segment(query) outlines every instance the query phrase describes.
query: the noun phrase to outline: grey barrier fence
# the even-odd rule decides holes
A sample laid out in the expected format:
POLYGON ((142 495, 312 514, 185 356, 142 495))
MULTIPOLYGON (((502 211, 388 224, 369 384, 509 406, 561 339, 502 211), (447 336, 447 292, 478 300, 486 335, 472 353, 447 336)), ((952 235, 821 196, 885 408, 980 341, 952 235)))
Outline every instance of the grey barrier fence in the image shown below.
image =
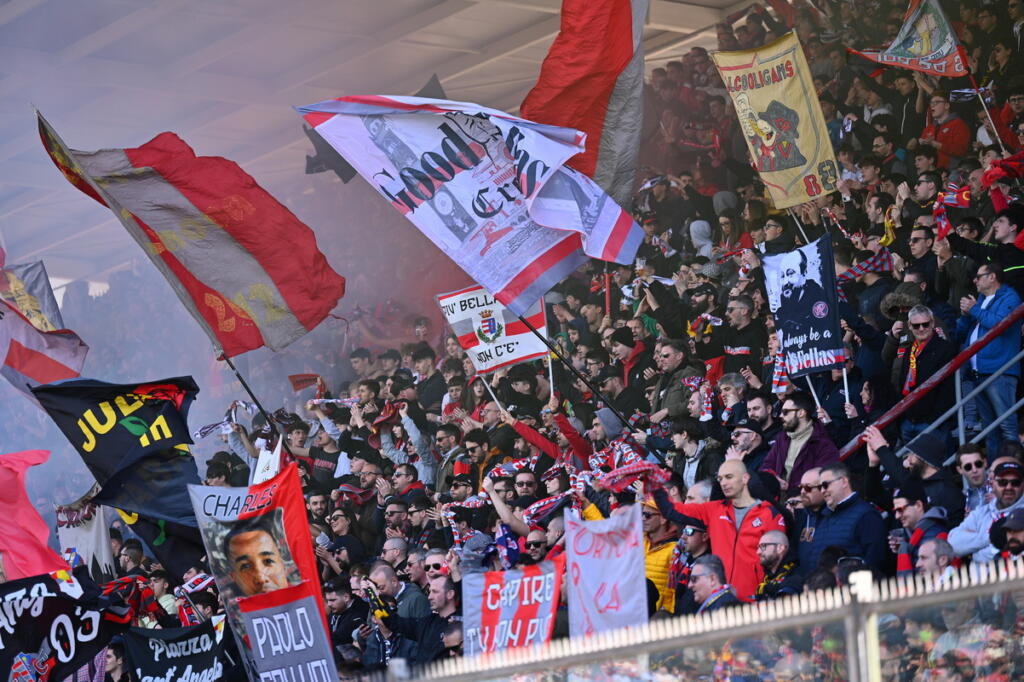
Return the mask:
POLYGON ((696 616, 656 619, 644 627, 606 632, 591 637, 558 639, 539 647, 503 651, 485 656, 446 659, 419 673, 419 680, 507 680, 547 682, 562 680, 780 680, 866 681, 963 679, 998 680, 1024 679, 1024 561, 1002 562, 930 576, 874 582, 868 572, 854 573, 847 587, 810 592, 780 600, 747 605, 696 616))

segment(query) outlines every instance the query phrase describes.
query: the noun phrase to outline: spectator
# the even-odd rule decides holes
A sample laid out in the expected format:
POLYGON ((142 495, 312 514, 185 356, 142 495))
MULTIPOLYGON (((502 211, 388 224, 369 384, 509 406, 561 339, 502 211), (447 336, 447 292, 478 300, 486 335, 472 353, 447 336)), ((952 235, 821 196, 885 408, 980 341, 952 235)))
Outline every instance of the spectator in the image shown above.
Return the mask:
POLYGON ((999 551, 990 542, 989 531, 993 523, 1021 506, 1022 493, 1024 489, 1024 466, 1015 458, 997 458, 991 466, 991 479, 995 498, 976 508, 957 526, 950 531, 948 540, 959 558, 970 555, 975 563, 982 564, 993 560, 999 551))
POLYGON ((816 407, 811 397, 804 393, 794 393, 782 403, 782 421, 783 427, 762 465, 761 470, 771 473, 778 478, 785 489, 795 488, 805 472, 813 468, 820 467, 838 460, 838 450, 827 434, 826 430, 816 417, 816 407))
POLYGON ((689 580, 695 601, 699 604, 697 613, 704 613, 740 604, 733 589, 726 581, 726 573, 723 561, 718 557, 712 554, 699 557, 694 563, 689 580))
POLYGON ((758 601, 772 600, 791 595, 799 594, 802 590, 802 583, 796 561, 789 554, 790 545, 787 535, 783 531, 772 530, 763 535, 756 549, 765 575, 755 592, 754 599, 758 601))
POLYGON ((888 552, 885 527, 881 515, 875 507, 863 499, 851 487, 849 470, 844 463, 835 462, 821 467, 819 484, 828 508, 816 528, 806 555, 808 562, 803 568, 817 567, 819 559, 826 548, 833 547, 841 548, 848 556, 860 557, 872 570, 881 571, 884 567, 888 552))

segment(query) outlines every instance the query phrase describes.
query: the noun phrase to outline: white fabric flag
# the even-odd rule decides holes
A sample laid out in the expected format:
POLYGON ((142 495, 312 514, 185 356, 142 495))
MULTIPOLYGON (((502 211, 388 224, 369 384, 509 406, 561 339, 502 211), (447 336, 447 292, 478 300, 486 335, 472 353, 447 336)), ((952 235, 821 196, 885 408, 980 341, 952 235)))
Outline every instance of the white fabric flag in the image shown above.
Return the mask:
POLYGON ((640 505, 631 505, 626 512, 601 521, 582 522, 566 512, 565 523, 570 637, 577 637, 625 627, 644 625, 648 622, 646 590, 642 588, 646 581, 643 531, 640 505))
POLYGON ((538 124, 471 103, 413 97, 350 96, 297 108, 308 123, 396 208, 464 270, 517 315, 522 315, 549 289, 591 257, 630 264, 643 238, 643 232, 627 213, 591 179, 563 164, 584 149, 585 135, 576 130, 538 124))
MULTIPOLYGON (((465 289, 437 296, 438 302, 448 323, 463 349, 468 353, 478 373, 485 374, 501 368, 546 356, 549 352, 547 346, 514 314, 490 295, 483 287, 477 285, 465 289)), ((547 329, 543 302, 537 301, 523 317, 542 334, 547 329)))

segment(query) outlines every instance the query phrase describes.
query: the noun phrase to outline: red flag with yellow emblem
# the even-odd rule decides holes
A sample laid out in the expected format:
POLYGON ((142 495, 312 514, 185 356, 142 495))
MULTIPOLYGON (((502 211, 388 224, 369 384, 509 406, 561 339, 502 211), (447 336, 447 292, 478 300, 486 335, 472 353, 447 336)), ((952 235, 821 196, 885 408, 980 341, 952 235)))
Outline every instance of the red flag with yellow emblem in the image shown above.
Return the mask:
POLYGON ((164 132, 140 147, 86 152, 69 149, 40 114, 39 125, 42 141, 51 158, 72 184, 113 211, 171 285, 181 301, 209 335, 215 347, 229 357, 264 346, 278 351, 322 322, 344 293, 345 280, 332 269, 318 248, 313 231, 262 188, 234 162, 218 157, 197 157, 191 148, 174 133, 164 132))

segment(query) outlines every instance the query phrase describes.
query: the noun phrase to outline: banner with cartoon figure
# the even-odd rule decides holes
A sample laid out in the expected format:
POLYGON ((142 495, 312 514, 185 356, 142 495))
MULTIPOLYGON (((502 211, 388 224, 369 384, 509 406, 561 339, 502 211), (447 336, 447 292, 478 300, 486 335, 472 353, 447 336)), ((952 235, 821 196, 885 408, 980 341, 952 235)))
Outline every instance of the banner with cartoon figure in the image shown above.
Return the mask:
MULTIPOLYGON (((260 657, 253 648, 260 633, 250 631, 243 616, 245 609, 240 602, 245 599, 301 585, 308 586, 302 595, 296 596, 296 605, 309 594, 320 594, 320 586, 305 505, 296 465, 292 463, 279 474, 265 482, 247 487, 216 487, 197 485, 187 486, 207 552, 210 566, 222 598, 229 623, 253 679, 259 678, 255 671, 264 669, 257 665, 260 657)), ((309 626, 327 632, 326 616, 321 601, 316 599, 309 626)))
MULTIPOLYGON (((546 356, 549 352, 543 341, 533 334, 522 320, 495 299, 480 284, 454 292, 438 295, 437 299, 445 318, 462 347, 469 355, 478 373, 485 374, 501 368, 546 356)), ((523 316, 533 327, 543 332, 546 328, 545 312, 542 302, 538 300, 523 316)))
POLYGON ((833 191, 839 178, 837 165, 810 71, 795 32, 791 32, 782 38, 753 50, 713 53, 714 60, 733 102, 753 163, 777 208, 792 207, 833 191))

